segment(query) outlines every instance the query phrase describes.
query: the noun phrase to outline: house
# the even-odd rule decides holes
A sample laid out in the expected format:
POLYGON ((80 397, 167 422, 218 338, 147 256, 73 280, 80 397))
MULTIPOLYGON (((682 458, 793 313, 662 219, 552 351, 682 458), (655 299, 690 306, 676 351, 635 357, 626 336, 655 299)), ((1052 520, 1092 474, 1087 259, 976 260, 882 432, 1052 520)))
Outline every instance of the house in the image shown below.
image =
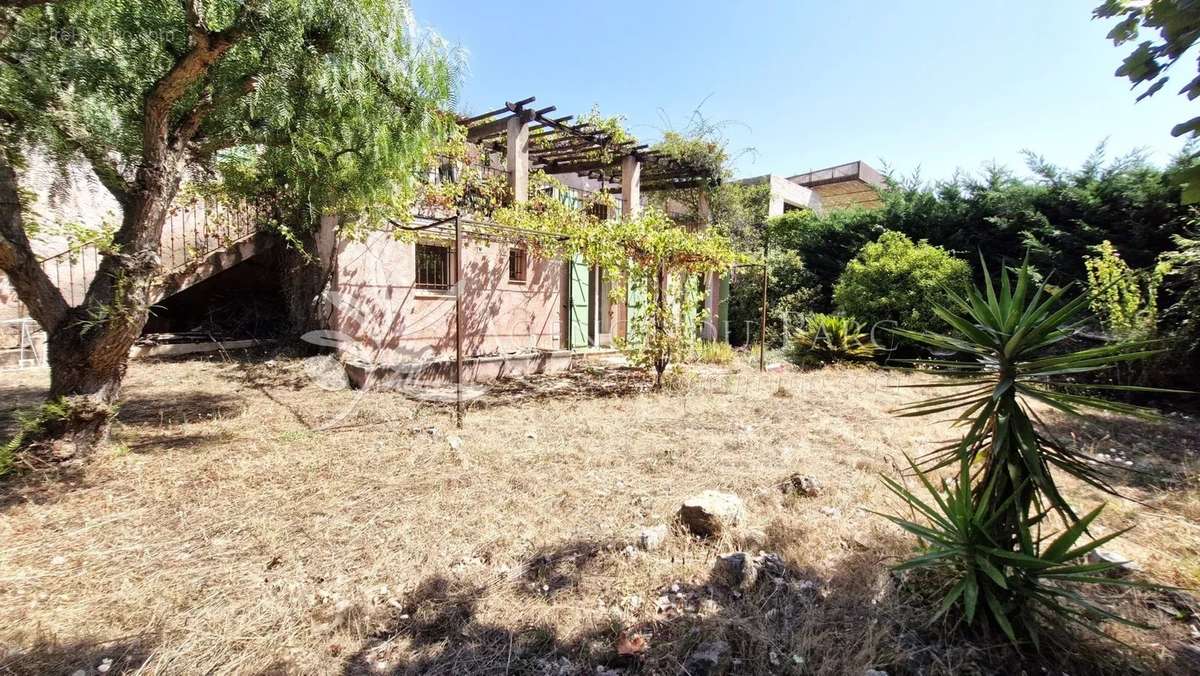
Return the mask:
POLYGON ((769 195, 768 216, 776 216, 793 209, 808 209, 818 213, 849 207, 876 208, 883 205, 879 194, 885 183, 883 176, 864 161, 853 162, 785 177, 773 174, 737 180, 733 183, 748 185, 770 184, 769 195))
MULTIPOLYGON (((632 294, 619 303, 611 298, 613 285, 626 283, 580 261, 542 258, 522 244, 522 236, 473 215, 432 209, 395 226, 411 235, 398 240, 392 232, 372 232, 363 239, 338 237, 338 216, 323 217, 318 235, 318 257, 328 273, 328 285, 319 305, 322 329, 310 336, 311 341, 335 349, 359 386, 446 382, 463 356, 464 379, 482 381, 513 374, 564 368, 575 357, 606 352, 627 336, 641 304, 632 294)), ((135 353, 157 355, 243 345, 267 336, 280 307, 279 270, 271 254, 275 239, 258 230, 255 210, 245 205, 218 205, 192 201, 178 206, 165 225, 161 250, 166 276, 145 333, 154 334, 135 353)), ((479 151, 475 169, 504 184, 513 203, 530 200, 530 172, 541 171, 562 183, 560 200, 602 211, 600 217, 636 216, 650 193, 715 183, 720 178, 633 142, 619 142, 586 124, 571 124, 571 117, 551 117, 554 107, 536 108, 532 97, 461 121, 469 142, 479 151)), ((860 162, 853 171, 836 168, 785 179, 771 175, 746 181, 771 183, 771 215, 795 208, 822 210, 830 202, 862 193, 854 182, 868 184, 879 175, 860 162)), ((44 267, 72 305, 80 302, 101 255, 95 245, 85 243, 44 258, 44 267)), ((728 281, 715 272, 701 281, 710 318, 700 333, 706 339, 722 339, 728 281)), ((430 180, 452 180, 461 167, 439 167, 430 180)), ((21 306, 10 294, 3 299, 10 316, 21 317, 21 306)), ((709 217, 703 201, 696 216, 702 224, 709 217)))

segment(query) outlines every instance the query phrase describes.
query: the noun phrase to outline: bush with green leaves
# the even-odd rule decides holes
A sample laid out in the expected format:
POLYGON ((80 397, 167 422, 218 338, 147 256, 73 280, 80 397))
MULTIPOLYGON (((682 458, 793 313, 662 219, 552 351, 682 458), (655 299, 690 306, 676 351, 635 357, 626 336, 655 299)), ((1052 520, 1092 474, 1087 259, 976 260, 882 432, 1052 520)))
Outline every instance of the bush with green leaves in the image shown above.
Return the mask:
POLYGON ((791 260, 772 261, 774 268, 782 262, 806 271, 808 278, 790 277, 794 284, 779 290, 781 294, 793 293, 799 289, 810 290, 813 297, 812 311, 827 311, 832 309, 833 287, 848 263, 868 244, 878 239, 885 231, 882 221, 885 213, 859 207, 836 209, 820 214, 807 210, 792 210, 771 219, 768 225, 769 249, 772 257, 790 255, 791 260))
POLYGON ((933 310, 935 304, 946 301, 948 293, 960 292, 966 288, 970 279, 970 269, 967 263, 952 256, 943 249, 924 242, 914 242, 903 233, 885 232, 874 242, 867 244, 847 266, 834 288, 834 302, 839 312, 857 317, 872 325, 882 322, 893 322, 908 330, 929 330, 942 327, 943 323, 933 310))
POLYGON ((931 498, 924 500, 891 479, 884 480, 921 518, 887 517, 921 538, 925 551, 900 567, 935 569, 948 574, 941 613, 957 607, 970 626, 1000 629, 1013 643, 1040 643, 1039 629, 1049 623, 1065 623, 1098 632, 1097 619, 1122 620, 1088 600, 1077 587, 1090 584, 1128 584, 1101 575, 1113 566, 1075 561, 1119 532, 1084 545, 1078 542, 1100 510, 1079 517, 1060 490, 1056 474, 1061 471, 1109 494, 1115 494, 1106 466, 1056 438, 1032 407, 1038 403, 1070 416, 1082 416, 1088 409, 1151 417, 1151 410, 1096 397, 1088 389, 1144 390, 1148 388, 1080 384, 1070 379, 1157 353, 1151 341, 1116 343, 1067 353, 1057 348, 1089 320, 1087 292, 1067 300, 1070 285, 1053 290, 1044 283, 1035 283, 1027 260, 1013 278, 1007 269, 1000 276, 999 290, 985 271, 984 289, 972 288, 966 294, 948 293, 949 307, 933 304, 934 313, 954 330, 954 336, 895 329, 898 334, 957 356, 920 363, 951 378, 947 382, 913 386, 951 388, 954 392, 906 406, 896 411, 902 416, 920 416, 958 411, 954 425, 967 428, 961 439, 931 451, 912 465, 931 498), (958 468, 958 482, 939 493, 925 473, 947 467, 958 468), (1049 532, 1054 516, 1063 526, 1057 537, 1049 532), (987 612, 975 611, 981 603, 987 612))
POLYGON ((1162 260, 1168 266, 1164 282, 1170 299, 1163 314, 1172 330, 1172 337, 1175 349, 1182 358, 1180 362, 1192 364, 1194 370, 1200 351, 1200 237, 1176 236, 1175 241, 1178 248, 1163 255, 1162 260))
MULTIPOLYGON (((949 582, 933 622, 957 607, 968 625, 993 623, 1015 644, 1025 638, 1040 647, 1040 626, 1055 625, 1061 618, 1094 631, 1093 622, 1098 618, 1136 625, 1086 598, 1072 587, 1082 584, 1139 586, 1137 582, 1115 579, 1108 575, 1122 566, 1120 562, 1106 561, 1086 562, 1088 555, 1130 529, 1120 530, 1085 543, 1080 540, 1104 506, 1097 508, 1052 537, 1031 539, 1029 553, 996 546, 990 529, 995 517, 985 507, 994 483, 984 487, 982 499, 976 498, 977 489, 972 481, 970 464, 963 461, 954 482, 943 481, 938 489, 914 463, 912 467, 929 497, 923 499, 894 479, 884 477, 885 486, 924 518, 922 522, 875 512, 916 536, 923 542, 923 553, 894 567, 898 571, 931 568, 949 582)), ((1040 532, 1049 515, 1044 511, 1029 515, 1027 527, 1040 532)))
POLYGON ((1153 337, 1157 327, 1157 304, 1158 290, 1163 277, 1169 266, 1161 262, 1148 271, 1136 271, 1123 260, 1112 243, 1106 240, 1095 248, 1095 254, 1085 259, 1090 307, 1097 316, 1103 329, 1112 337, 1120 339, 1153 337))
MULTIPOLYGON (((820 280, 805 268, 802 259, 793 251, 778 251, 770 254, 767 260, 768 278, 767 319, 767 342, 769 346, 784 347, 793 329, 801 324, 805 314, 827 309, 827 303, 820 302, 820 280)), ((731 280, 729 307, 729 340, 734 345, 756 344, 759 338, 763 300, 761 267, 740 268, 731 280)))
POLYGON ((787 356, 790 361, 800 366, 807 367, 823 366, 837 362, 863 360, 869 359, 875 355, 876 347, 864 331, 866 325, 851 317, 814 313, 805 316, 801 326, 793 333, 787 348, 787 356))

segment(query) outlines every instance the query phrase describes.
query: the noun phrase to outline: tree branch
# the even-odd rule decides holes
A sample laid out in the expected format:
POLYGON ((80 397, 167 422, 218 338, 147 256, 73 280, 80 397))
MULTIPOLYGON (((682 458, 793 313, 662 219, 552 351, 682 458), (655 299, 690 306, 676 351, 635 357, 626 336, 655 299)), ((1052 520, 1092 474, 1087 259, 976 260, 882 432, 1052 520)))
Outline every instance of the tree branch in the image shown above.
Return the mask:
POLYGON ((7 274, 19 297, 28 308, 32 317, 49 333, 53 333, 61 324, 67 315, 69 308, 61 292, 48 277, 33 252, 24 229, 22 210, 18 193, 16 175, 4 153, 0 153, 0 268, 7 274))
POLYGON ((202 18, 200 0, 185 0, 184 6, 191 46, 152 87, 144 102, 143 152, 144 162, 155 164, 165 160, 164 154, 168 149, 181 148, 190 141, 190 136, 180 135, 179 131, 194 134, 208 111, 200 104, 185 116, 173 135, 170 123, 172 109, 187 93, 190 88, 205 78, 213 65, 246 34, 251 11, 244 5, 239 11, 232 25, 224 30, 213 32, 208 29, 202 18))
MULTIPOLYGON (((223 109, 233 104, 244 96, 256 90, 258 73, 252 72, 241 80, 238 86, 224 95, 214 96, 211 91, 206 91, 200 102, 184 116, 174 132, 173 142, 178 150, 182 150, 190 143, 199 141, 209 135, 201 130, 201 126, 213 110, 223 109)), ((217 149, 237 145, 237 141, 210 139, 200 151, 192 147, 193 155, 198 159, 210 156, 217 149), (213 149, 206 153, 205 149, 213 149)))

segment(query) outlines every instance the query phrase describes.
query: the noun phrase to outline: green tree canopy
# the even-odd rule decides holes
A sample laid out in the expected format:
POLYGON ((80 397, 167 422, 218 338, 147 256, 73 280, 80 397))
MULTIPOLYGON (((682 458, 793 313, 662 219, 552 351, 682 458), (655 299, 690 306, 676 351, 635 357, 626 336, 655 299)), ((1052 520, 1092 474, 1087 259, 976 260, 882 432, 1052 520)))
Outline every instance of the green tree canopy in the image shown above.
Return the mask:
POLYGON ((332 210, 373 215, 406 210, 416 181, 433 147, 456 126, 449 112, 458 63, 436 35, 420 32, 406 4, 376 0, 348 3, 308 0, 186 2, 92 1, 59 2, 9 15, 0 80, 0 109, 6 122, 2 129, 6 148, 47 147, 60 162, 86 157, 102 182, 123 202, 135 167, 159 151, 146 122, 164 107, 161 123, 172 134, 167 143, 187 152, 177 160, 194 164, 193 178, 217 180, 233 191, 257 197, 267 193, 302 208, 306 217, 332 210))

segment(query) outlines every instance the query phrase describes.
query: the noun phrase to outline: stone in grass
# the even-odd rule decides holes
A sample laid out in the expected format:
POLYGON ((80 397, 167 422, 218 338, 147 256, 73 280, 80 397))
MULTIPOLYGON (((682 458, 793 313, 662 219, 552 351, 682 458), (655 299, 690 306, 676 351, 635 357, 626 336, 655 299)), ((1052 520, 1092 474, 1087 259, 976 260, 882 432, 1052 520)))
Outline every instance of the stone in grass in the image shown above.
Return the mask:
POLYGON ((637 543, 639 548, 646 551, 654 551, 660 548, 664 543, 669 535, 669 527, 665 524, 657 525, 641 529, 637 536, 637 543))
POLYGON ((815 497, 819 495, 822 487, 820 481, 813 476, 794 473, 781 483, 782 490, 785 494, 796 495, 804 497, 815 497))
POLYGON ((758 579, 758 562, 746 552, 736 552, 717 557, 714 565, 712 575, 714 581, 732 589, 745 590, 752 588, 758 579))
POLYGON ((753 528, 741 528, 736 531, 734 539, 738 546, 744 548, 753 550, 757 549, 761 549, 767 545, 769 538, 768 534, 764 530, 753 528))
POLYGON ((1087 560, 1089 564, 1116 564, 1114 568, 1104 571, 1105 575, 1112 577, 1121 577, 1141 571, 1141 567, 1120 552, 1112 550, 1096 549, 1088 553, 1087 560))
POLYGON ((728 528, 737 525, 743 520, 745 512, 742 500, 735 494, 709 490, 683 501, 678 513, 678 519, 690 532, 702 537, 707 537, 719 535, 728 528))
POLYGON ((726 673, 730 665, 730 647, 727 642, 720 640, 704 642, 695 648, 685 661, 684 666, 684 672, 690 676, 716 676, 726 673))

